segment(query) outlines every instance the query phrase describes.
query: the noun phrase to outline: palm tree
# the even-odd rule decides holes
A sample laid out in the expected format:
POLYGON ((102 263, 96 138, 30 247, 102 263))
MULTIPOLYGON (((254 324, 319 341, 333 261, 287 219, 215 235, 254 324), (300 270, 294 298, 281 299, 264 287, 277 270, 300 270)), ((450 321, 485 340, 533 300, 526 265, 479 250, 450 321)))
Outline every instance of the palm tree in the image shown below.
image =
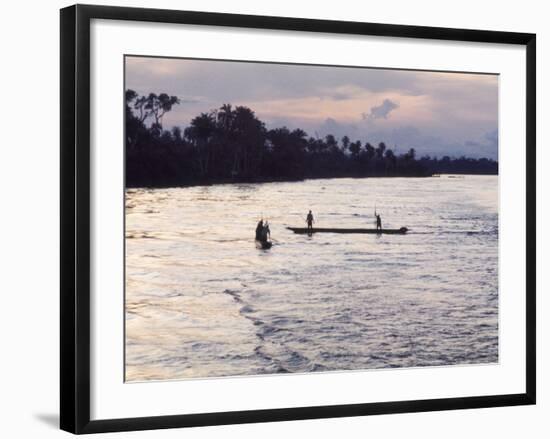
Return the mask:
POLYGON ((336 152, 338 149, 338 144, 336 138, 331 134, 327 134, 329 135, 325 136, 325 141, 327 149, 331 151, 332 152, 336 152))
POLYGON ((265 146, 265 129, 264 125, 249 107, 239 106, 234 109, 233 128, 236 143, 233 170, 233 174, 237 173, 241 173, 245 176, 250 177, 258 172, 265 146))
POLYGON ((223 104, 220 108, 217 113, 217 119, 219 126, 223 131, 227 133, 231 130, 234 117, 234 115, 231 104, 223 104))
POLYGON ((349 149, 353 157, 356 157, 361 151, 361 141, 357 140, 356 142, 352 142, 349 147, 349 149))
POLYGON ((369 162, 375 155, 376 151, 374 147, 368 142, 365 145, 366 157, 369 162))
POLYGON ((376 150, 376 154, 378 159, 382 159, 384 155, 385 149, 386 151, 386 146, 384 142, 380 142, 376 150))
POLYGON ((396 157, 394 153, 391 149, 387 149, 385 152, 385 165, 386 163, 385 170, 385 171, 387 175, 388 170, 394 170, 396 165, 396 157))
POLYGON ((188 138, 197 151, 197 160, 200 176, 206 176, 209 170, 210 150, 209 142, 215 133, 216 127, 215 121, 213 113, 202 113, 192 120, 190 126, 185 129, 184 134, 186 138, 188 138))
POLYGON ((350 145, 350 138, 346 135, 344 135, 341 140, 342 144, 342 145, 344 152, 348 150, 348 148, 350 145))

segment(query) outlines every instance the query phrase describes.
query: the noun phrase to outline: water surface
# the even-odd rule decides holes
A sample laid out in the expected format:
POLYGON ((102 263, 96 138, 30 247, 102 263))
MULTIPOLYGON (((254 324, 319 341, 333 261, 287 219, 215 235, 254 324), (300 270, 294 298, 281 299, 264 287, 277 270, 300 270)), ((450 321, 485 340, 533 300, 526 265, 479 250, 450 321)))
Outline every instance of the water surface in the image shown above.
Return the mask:
POLYGON ((443 177, 439 178, 384 178, 312 180, 302 182, 222 185, 165 189, 129 189, 126 193, 126 380, 133 381, 298 372, 489 363, 498 361, 498 176, 443 177), (408 235, 356 235, 320 234, 310 237, 291 233, 285 226, 303 226, 307 211, 312 208, 318 227, 374 227, 374 204, 386 228, 409 227, 408 235), (271 250, 258 250, 253 241, 255 225, 261 215, 269 220, 275 244, 271 250))

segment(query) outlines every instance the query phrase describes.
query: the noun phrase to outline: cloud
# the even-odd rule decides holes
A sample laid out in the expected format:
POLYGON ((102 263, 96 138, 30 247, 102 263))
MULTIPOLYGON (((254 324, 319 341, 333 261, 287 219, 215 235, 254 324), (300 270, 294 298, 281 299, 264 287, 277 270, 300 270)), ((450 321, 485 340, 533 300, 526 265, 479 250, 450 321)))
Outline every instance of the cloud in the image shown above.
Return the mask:
POLYGON ((291 128, 302 128, 311 135, 333 134, 337 137, 347 135, 354 140, 377 142, 384 141, 391 147, 398 146, 399 152, 414 146, 419 153, 456 156, 481 154, 495 158, 498 156, 498 75, 400 70, 359 67, 322 66, 214 60, 132 57, 126 57, 125 86, 141 94, 166 92, 183 100, 163 119, 166 128, 187 126, 195 115, 220 107, 224 103, 249 106, 271 129, 285 125, 291 128))
POLYGON ((495 129, 487 132, 483 135, 481 139, 477 140, 468 140, 464 142, 465 149, 464 154, 474 157, 486 157, 495 158, 495 156, 498 156, 498 130, 495 129))
POLYGON ((175 94, 179 96, 200 95, 216 96, 219 101, 249 100, 313 96, 331 99, 345 99, 348 90, 364 90, 376 93, 392 91, 398 91, 403 94, 414 95, 423 93, 424 73, 418 72, 350 67, 301 65, 269 63, 243 62, 190 59, 130 57, 126 58, 126 86, 139 92, 170 89, 170 94, 175 94))
POLYGON ((490 131, 485 134, 485 138, 491 146, 498 148, 499 139, 498 130, 496 129, 491 131, 490 131))
POLYGON ((180 98, 180 103, 183 104, 193 104, 200 103, 201 101, 200 99, 196 98, 180 98))
POLYGON ((347 100, 351 98, 351 95, 344 93, 340 92, 336 92, 331 96, 333 100, 338 100, 336 101, 343 100, 347 100))
POLYGON ((344 136, 352 137, 356 137, 362 135, 358 130, 356 125, 352 123, 341 123, 332 118, 327 118, 321 126, 315 131, 316 135, 323 137, 329 134, 333 134, 336 138, 340 138, 344 136))
POLYGON ((389 99, 384 99, 381 105, 371 107, 370 112, 368 113, 362 113, 363 120, 383 119, 387 119, 390 113, 395 109, 399 108, 399 104, 389 99))

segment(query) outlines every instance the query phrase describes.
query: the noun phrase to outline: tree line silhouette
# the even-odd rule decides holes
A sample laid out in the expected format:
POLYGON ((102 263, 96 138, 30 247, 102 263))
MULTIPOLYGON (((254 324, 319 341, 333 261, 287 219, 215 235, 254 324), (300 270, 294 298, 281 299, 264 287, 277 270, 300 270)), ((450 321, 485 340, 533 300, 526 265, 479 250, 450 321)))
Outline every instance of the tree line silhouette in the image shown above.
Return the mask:
POLYGON ((249 107, 226 104, 217 109, 199 114, 183 129, 177 126, 168 131, 164 129, 162 123, 164 115, 181 102, 178 97, 162 93, 141 96, 131 89, 125 91, 126 179, 126 187, 161 187, 232 182, 286 181, 313 178, 394 176, 428 176, 439 173, 498 174, 498 163, 492 159, 452 158, 448 156, 441 158, 425 156, 418 158, 414 148, 409 149, 406 153, 396 154, 382 142, 375 146, 368 142, 352 141, 347 135, 339 139, 330 134, 323 138, 313 137, 300 129, 291 130, 286 127, 268 129, 249 107))

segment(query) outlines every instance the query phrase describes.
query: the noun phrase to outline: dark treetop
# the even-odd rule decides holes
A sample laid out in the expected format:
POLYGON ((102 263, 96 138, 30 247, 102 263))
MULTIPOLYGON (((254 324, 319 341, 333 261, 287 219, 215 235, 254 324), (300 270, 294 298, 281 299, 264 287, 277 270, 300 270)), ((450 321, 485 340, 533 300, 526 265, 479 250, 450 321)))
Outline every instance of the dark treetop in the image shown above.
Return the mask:
POLYGON ((163 129, 162 122, 163 116, 179 103, 179 98, 163 93, 140 96, 131 89, 125 92, 126 102, 126 187, 162 187, 234 182, 286 181, 314 178, 392 176, 430 176, 437 173, 476 174, 498 174, 498 163, 492 159, 452 158, 447 156, 438 159, 427 156, 417 158, 414 148, 403 154, 397 155, 382 142, 375 146, 360 140, 351 141, 347 135, 337 140, 332 134, 322 138, 309 137, 302 129, 289 130, 285 127, 268 130, 250 108, 225 104, 218 109, 196 116, 186 128, 175 127, 170 131, 163 129))

